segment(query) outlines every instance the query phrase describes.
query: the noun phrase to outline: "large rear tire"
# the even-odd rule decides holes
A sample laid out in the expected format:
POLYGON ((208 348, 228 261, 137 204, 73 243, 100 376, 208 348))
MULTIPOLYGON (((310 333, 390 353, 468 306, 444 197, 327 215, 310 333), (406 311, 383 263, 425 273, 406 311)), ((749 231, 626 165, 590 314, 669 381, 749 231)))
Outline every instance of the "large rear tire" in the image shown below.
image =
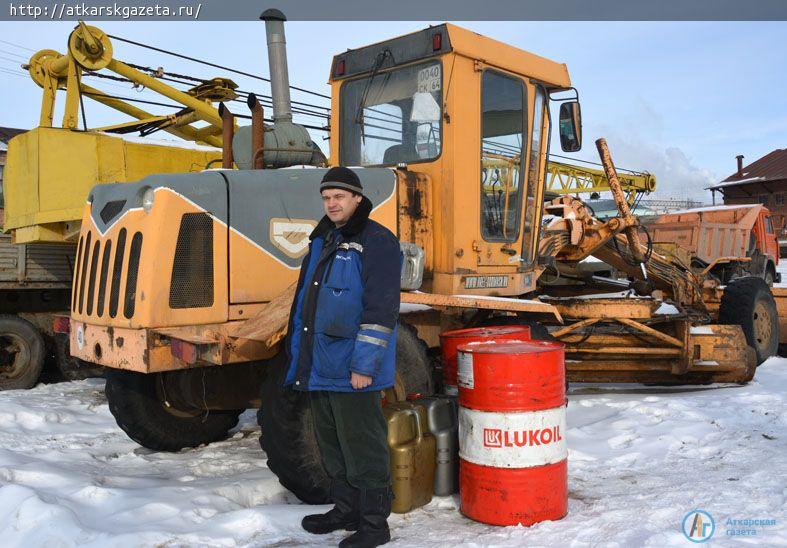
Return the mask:
MULTIPOLYGON (((285 352, 281 352, 267 364, 268 370, 261 392, 261 406, 258 412, 258 422, 261 428, 260 445, 267 456, 269 469, 277 475, 281 484, 307 504, 322 504, 327 502, 330 480, 322 464, 321 452, 317 443, 309 401, 309 394, 283 386, 288 366, 285 352)), ((425 342, 418 338, 416 329, 400 320, 397 332, 397 354, 396 371, 407 393, 418 393, 430 396, 433 392, 431 365, 425 342)))
POLYGON ((170 400, 174 395, 167 395, 164 375, 176 375, 180 372, 146 374, 129 371, 107 368, 105 373, 106 379, 105 391, 111 412, 115 418, 118 425, 130 438, 146 448, 158 451, 178 451, 187 447, 193 447, 225 439, 230 431, 237 423, 242 410, 218 411, 206 411, 175 404, 170 400))
POLYGON ((755 350, 758 366, 768 358, 777 354, 779 342, 779 320, 775 300, 766 282, 762 278, 750 276, 734 279, 725 288, 720 304, 718 320, 720 324, 738 325, 742 328, 748 344, 755 350))
POLYGON ((0 315, 0 390, 21 389, 28 389, 34 386, 38 381, 42 371, 46 354, 46 345, 42 334, 34 325, 23 319, 13 315, 0 315))

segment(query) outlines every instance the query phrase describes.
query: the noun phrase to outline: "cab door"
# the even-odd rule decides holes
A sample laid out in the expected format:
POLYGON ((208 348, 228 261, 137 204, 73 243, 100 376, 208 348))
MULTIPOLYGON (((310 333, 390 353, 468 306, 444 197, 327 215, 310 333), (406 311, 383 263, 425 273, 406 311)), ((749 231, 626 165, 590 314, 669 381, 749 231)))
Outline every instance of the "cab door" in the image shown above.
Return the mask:
POLYGON ((476 250, 479 266, 519 266, 519 245, 523 236, 522 221, 523 186, 527 137, 527 88, 522 78, 492 69, 485 69, 481 77, 481 148, 480 193, 480 237, 476 250))

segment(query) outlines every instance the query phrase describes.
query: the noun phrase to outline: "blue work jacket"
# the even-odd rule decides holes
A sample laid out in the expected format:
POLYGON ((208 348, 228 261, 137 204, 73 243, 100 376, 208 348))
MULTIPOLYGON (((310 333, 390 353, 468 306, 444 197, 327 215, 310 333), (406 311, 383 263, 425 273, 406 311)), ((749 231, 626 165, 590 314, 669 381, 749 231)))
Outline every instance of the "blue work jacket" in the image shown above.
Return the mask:
POLYGON ((326 215, 313 232, 308 253, 304 259, 292 308, 286 347, 289 363, 285 384, 302 391, 321 390, 343 392, 355 392, 350 383, 351 372, 372 376, 372 385, 359 391, 376 391, 393 386, 396 355, 396 330, 400 301, 401 252, 398 240, 388 229, 368 218, 372 203, 365 197, 350 221, 338 230, 326 215))

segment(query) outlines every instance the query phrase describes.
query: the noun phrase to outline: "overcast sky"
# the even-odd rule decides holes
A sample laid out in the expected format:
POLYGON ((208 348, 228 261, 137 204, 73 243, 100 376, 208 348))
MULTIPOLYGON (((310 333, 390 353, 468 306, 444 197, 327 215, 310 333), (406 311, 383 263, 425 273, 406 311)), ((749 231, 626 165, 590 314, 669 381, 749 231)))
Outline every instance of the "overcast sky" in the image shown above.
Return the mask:
MULTIPOLYGON (((573 84, 580 90, 585 143, 577 158, 597 160, 593 140, 606 136, 618 166, 653 172, 657 175, 659 197, 709 199, 709 193, 701 189, 733 173, 736 154, 744 154, 746 164, 777 148, 787 148, 787 39, 787 22, 724 23, 660 22, 628 23, 570 22, 459 22, 462 26, 568 65, 573 84)), ((267 77, 268 73, 263 22, 101 22, 95 25, 108 33, 267 77)), ((286 25, 291 84, 329 95, 327 80, 332 54, 424 28, 424 22, 291 22, 286 25)), ((0 22, 0 126, 28 128, 38 125, 41 91, 18 67, 36 50, 47 48, 63 52, 73 22, 0 22)), ((243 89, 269 93, 268 84, 114 41, 115 56, 120 60, 204 78, 229 75, 243 89)), ((123 115, 92 102, 86 103, 89 127, 126 121, 123 115)), ((162 101, 154 93, 133 91, 128 84, 91 80, 90 84, 109 93, 162 101)), ((294 92, 293 99, 328 105, 327 100, 294 92)), ((60 124, 65 95, 61 93, 54 123, 60 124)), ((236 103, 233 108, 244 113, 245 107, 236 103)), ((552 151, 561 153, 556 142, 552 151)))

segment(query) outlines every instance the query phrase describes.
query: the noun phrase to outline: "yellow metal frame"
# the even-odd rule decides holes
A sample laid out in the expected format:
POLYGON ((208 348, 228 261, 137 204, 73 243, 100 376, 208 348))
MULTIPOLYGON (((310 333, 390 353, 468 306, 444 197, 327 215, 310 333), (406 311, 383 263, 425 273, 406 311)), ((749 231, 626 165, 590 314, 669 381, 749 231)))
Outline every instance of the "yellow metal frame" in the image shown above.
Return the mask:
MULTIPOLYGON (((217 110, 213 107, 211 99, 233 99, 237 97, 233 90, 237 87, 231 80, 218 78, 198 86, 184 93, 114 58, 112 45, 108 36, 98 28, 80 23, 70 36, 67 53, 63 55, 53 50, 41 50, 31 57, 28 67, 31 77, 43 90, 41 113, 39 127, 51 127, 57 90, 66 88, 66 100, 62 128, 77 129, 79 121, 80 96, 90 98, 135 118, 138 124, 162 121, 162 117, 150 114, 121 100, 109 97, 104 93, 81 82, 81 77, 84 70, 96 71, 106 69, 154 91, 184 106, 187 110, 175 116, 168 116, 169 124, 161 129, 181 138, 218 147, 221 143, 222 122, 217 110), (198 121, 207 122, 209 128, 196 128, 190 124, 198 121)), ((127 123, 99 128, 106 131, 123 127, 127 123)))
MULTIPOLYGON (((610 191, 609 181, 602 169, 598 169, 577 166, 560 162, 550 161, 547 168, 546 187, 548 192, 559 194, 574 194, 610 191)), ((633 204, 638 194, 648 194, 656 189, 656 179, 654 175, 646 172, 618 173, 619 182, 629 204, 633 204)))

